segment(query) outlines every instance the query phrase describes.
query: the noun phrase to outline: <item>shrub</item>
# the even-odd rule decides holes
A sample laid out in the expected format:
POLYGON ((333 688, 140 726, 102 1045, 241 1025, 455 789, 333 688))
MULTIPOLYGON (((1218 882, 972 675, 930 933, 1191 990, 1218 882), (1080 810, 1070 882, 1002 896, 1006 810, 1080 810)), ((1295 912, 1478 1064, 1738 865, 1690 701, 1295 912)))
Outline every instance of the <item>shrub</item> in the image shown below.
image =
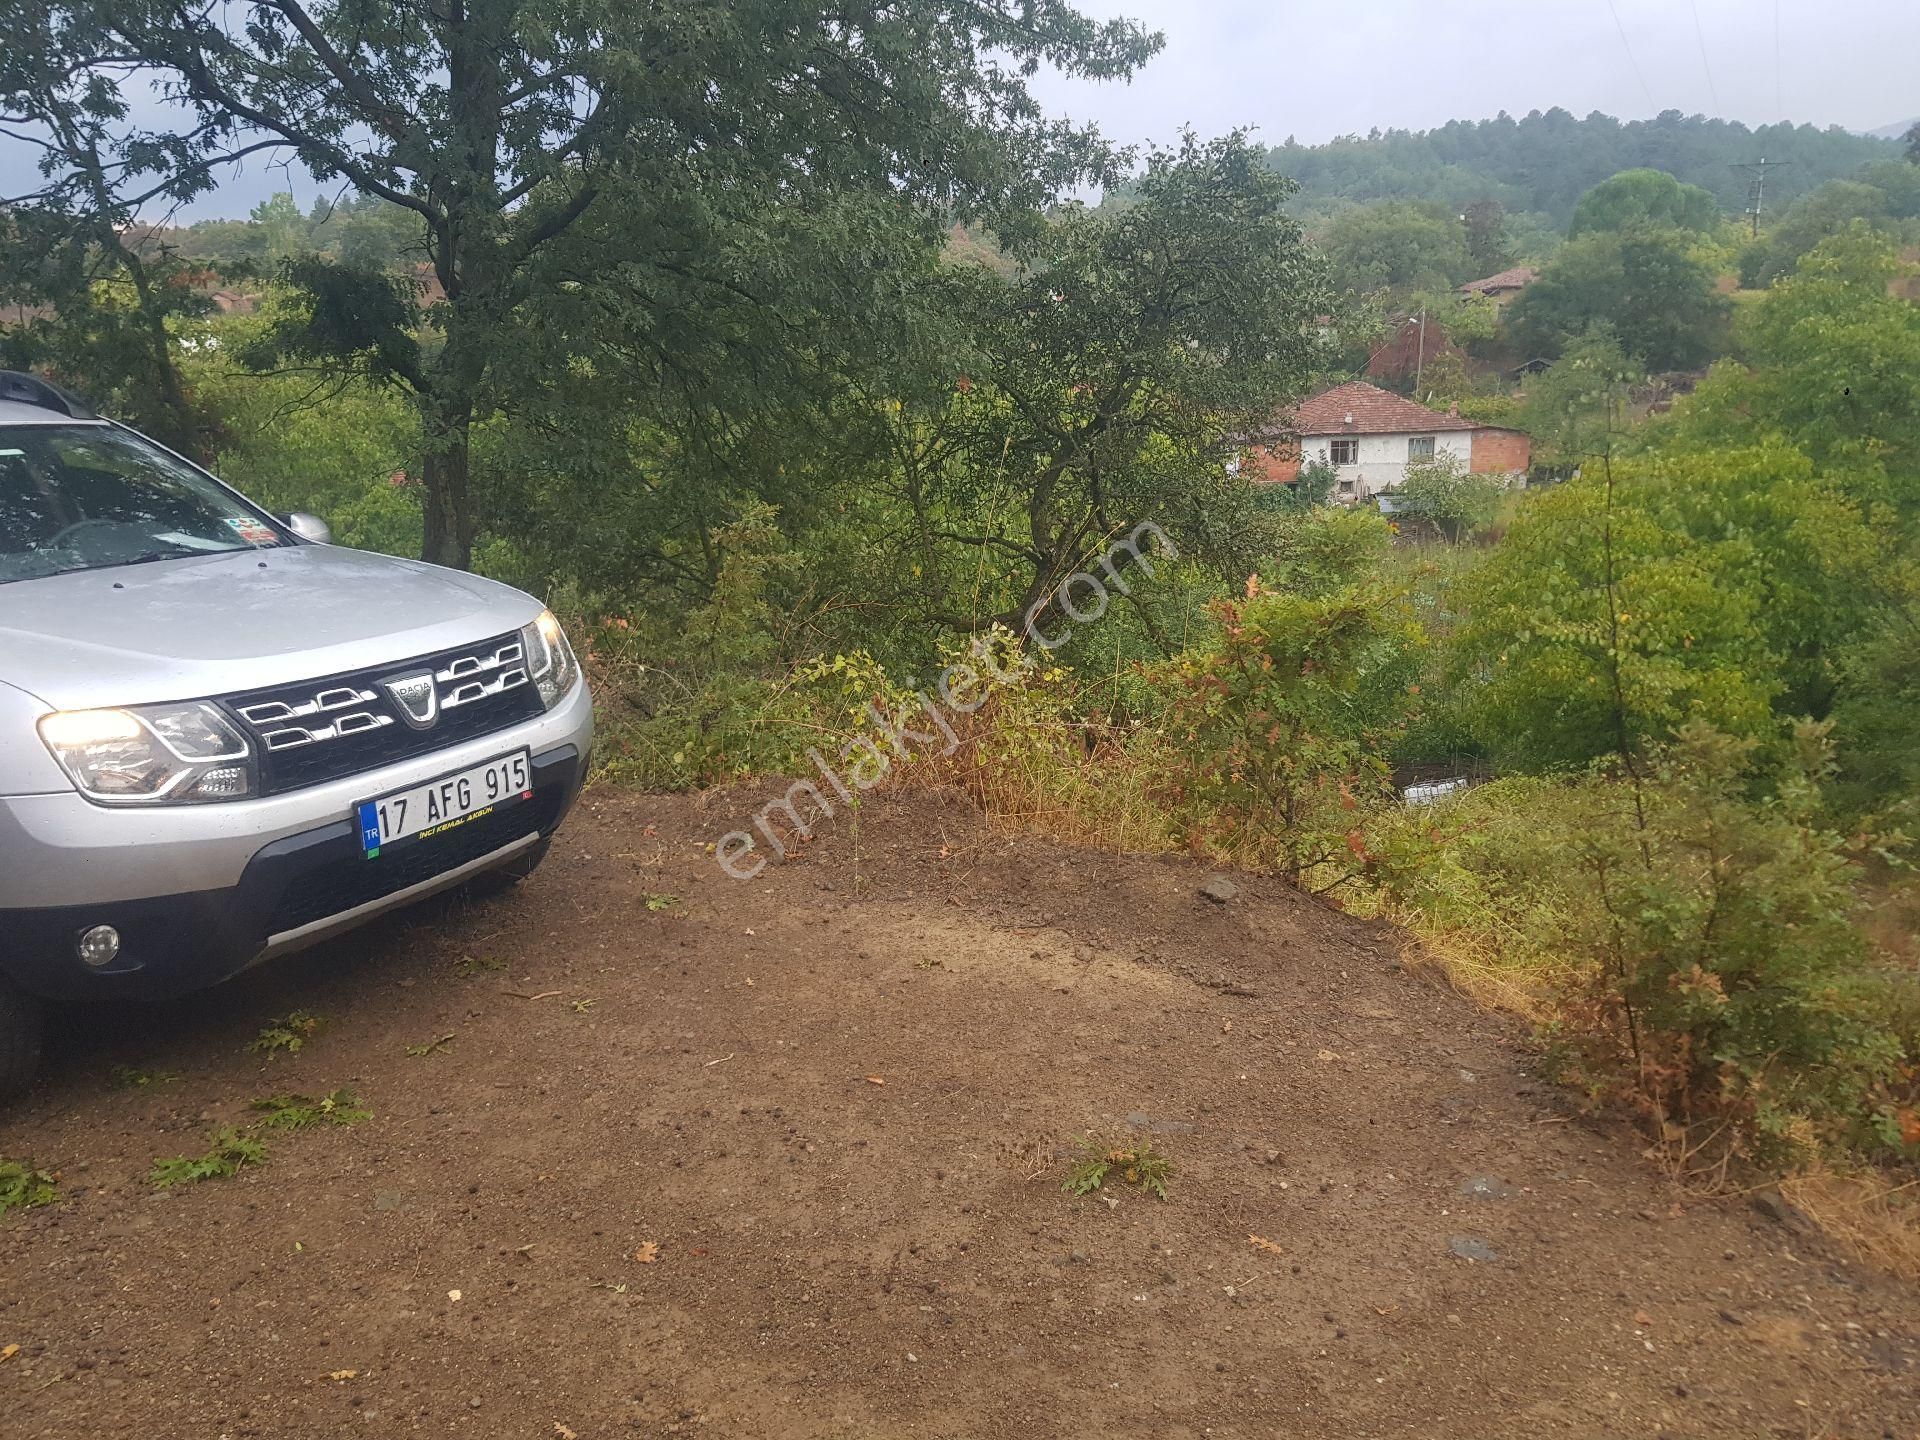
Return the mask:
POLYGON ((1205 844, 1318 890, 1330 889, 1360 875, 1368 857, 1358 826, 1362 813, 1392 791, 1386 757, 1401 716, 1418 634, 1402 594, 1375 580, 1341 586, 1321 595, 1272 591, 1251 577, 1244 600, 1218 602, 1215 611, 1221 636, 1214 645, 1184 657, 1176 669, 1185 688, 1173 711, 1179 783, 1173 801, 1195 846, 1205 844))
POLYGON ((1822 820, 1832 766, 1827 726, 1800 724, 1781 774, 1756 774, 1757 745, 1694 721, 1647 761, 1640 780, 1597 773, 1576 780, 1504 780, 1425 814, 1397 817, 1380 840, 1381 872, 1391 896, 1432 933, 1487 932, 1547 1003, 1545 1037, 1558 1072, 1597 1099, 1625 1101, 1674 1152, 1789 1166, 1822 1158, 1911 1156, 1920 1131, 1914 1112, 1920 1043, 1920 985, 1876 956, 1859 926, 1862 862, 1876 842, 1840 834, 1822 820))

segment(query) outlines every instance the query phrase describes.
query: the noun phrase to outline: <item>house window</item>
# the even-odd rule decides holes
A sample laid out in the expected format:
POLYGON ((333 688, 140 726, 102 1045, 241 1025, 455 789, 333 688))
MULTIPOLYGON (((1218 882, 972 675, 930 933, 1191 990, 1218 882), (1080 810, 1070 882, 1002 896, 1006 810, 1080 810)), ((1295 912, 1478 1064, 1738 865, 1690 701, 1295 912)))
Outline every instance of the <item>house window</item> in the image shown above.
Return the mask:
POLYGON ((1435 455, 1435 436, 1415 436, 1408 439, 1408 461, 1432 460, 1435 455))
POLYGON ((1334 439, 1329 444, 1329 458, 1331 465, 1338 466, 1356 464, 1359 458, 1357 439, 1334 439))

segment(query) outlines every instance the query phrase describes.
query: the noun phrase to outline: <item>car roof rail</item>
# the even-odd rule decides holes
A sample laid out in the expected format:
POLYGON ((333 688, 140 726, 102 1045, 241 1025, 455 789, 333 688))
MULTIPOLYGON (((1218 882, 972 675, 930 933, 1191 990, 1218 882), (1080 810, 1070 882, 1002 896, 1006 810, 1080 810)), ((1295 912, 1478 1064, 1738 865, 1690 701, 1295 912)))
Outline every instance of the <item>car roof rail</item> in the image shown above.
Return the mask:
POLYGON ((24 372, 0 370, 0 400, 33 405, 78 419, 99 419, 92 406, 80 397, 44 379, 24 372))

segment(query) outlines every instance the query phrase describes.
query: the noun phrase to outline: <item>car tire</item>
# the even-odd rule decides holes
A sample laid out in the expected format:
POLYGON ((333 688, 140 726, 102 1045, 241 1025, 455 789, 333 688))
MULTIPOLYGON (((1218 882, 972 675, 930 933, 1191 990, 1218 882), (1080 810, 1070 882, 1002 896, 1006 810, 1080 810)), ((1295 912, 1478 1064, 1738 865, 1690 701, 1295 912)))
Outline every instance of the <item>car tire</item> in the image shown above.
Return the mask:
POLYGON ((466 888, 469 894, 478 898, 504 893, 531 876, 544 860, 551 846, 551 836, 545 836, 533 847, 502 866, 490 870, 468 882, 466 888))
POLYGON ((38 1070, 41 1056, 44 1019, 41 1003, 0 977, 0 1103, 26 1092, 38 1070))

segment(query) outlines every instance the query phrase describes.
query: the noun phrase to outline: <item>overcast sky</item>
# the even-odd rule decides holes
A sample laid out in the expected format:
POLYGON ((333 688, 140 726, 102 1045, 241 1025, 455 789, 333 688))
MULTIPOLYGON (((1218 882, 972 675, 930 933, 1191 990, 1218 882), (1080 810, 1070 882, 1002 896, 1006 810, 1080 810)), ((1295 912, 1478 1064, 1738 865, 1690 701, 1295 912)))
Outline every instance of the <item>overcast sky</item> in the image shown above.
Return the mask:
POLYGON ((1095 122, 1112 138, 1131 142, 1168 139, 1185 123, 1208 135, 1249 124, 1270 144, 1294 135, 1305 144, 1377 128, 1428 129, 1448 121, 1562 107, 1581 117, 1594 109, 1628 119, 1675 109, 1761 124, 1783 119, 1869 131, 1920 114, 1920 0, 1347 0, 1080 0, 1091 14, 1130 16, 1165 34, 1165 48, 1130 85, 1092 85, 1044 75, 1037 88, 1054 110, 1095 122))
MULTIPOLYGON (((1091 85, 1043 72, 1034 85, 1053 111, 1096 124, 1113 140, 1170 141, 1185 123, 1208 136, 1245 124, 1270 144, 1294 135, 1307 144, 1376 127, 1428 128, 1447 122, 1561 106, 1579 116, 1596 109, 1624 118, 1647 117, 1669 108, 1761 124, 1784 119, 1866 131, 1920 115, 1920 0, 1205 0, 1079 0, 1089 13, 1130 16, 1165 34, 1166 48, 1129 84, 1091 85)), ((276 190, 293 189, 304 210, 321 192, 310 176, 257 158, 181 217, 240 216, 276 190)), ((0 140, 0 195, 31 185, 33 158, 24 147, 0 140)))

